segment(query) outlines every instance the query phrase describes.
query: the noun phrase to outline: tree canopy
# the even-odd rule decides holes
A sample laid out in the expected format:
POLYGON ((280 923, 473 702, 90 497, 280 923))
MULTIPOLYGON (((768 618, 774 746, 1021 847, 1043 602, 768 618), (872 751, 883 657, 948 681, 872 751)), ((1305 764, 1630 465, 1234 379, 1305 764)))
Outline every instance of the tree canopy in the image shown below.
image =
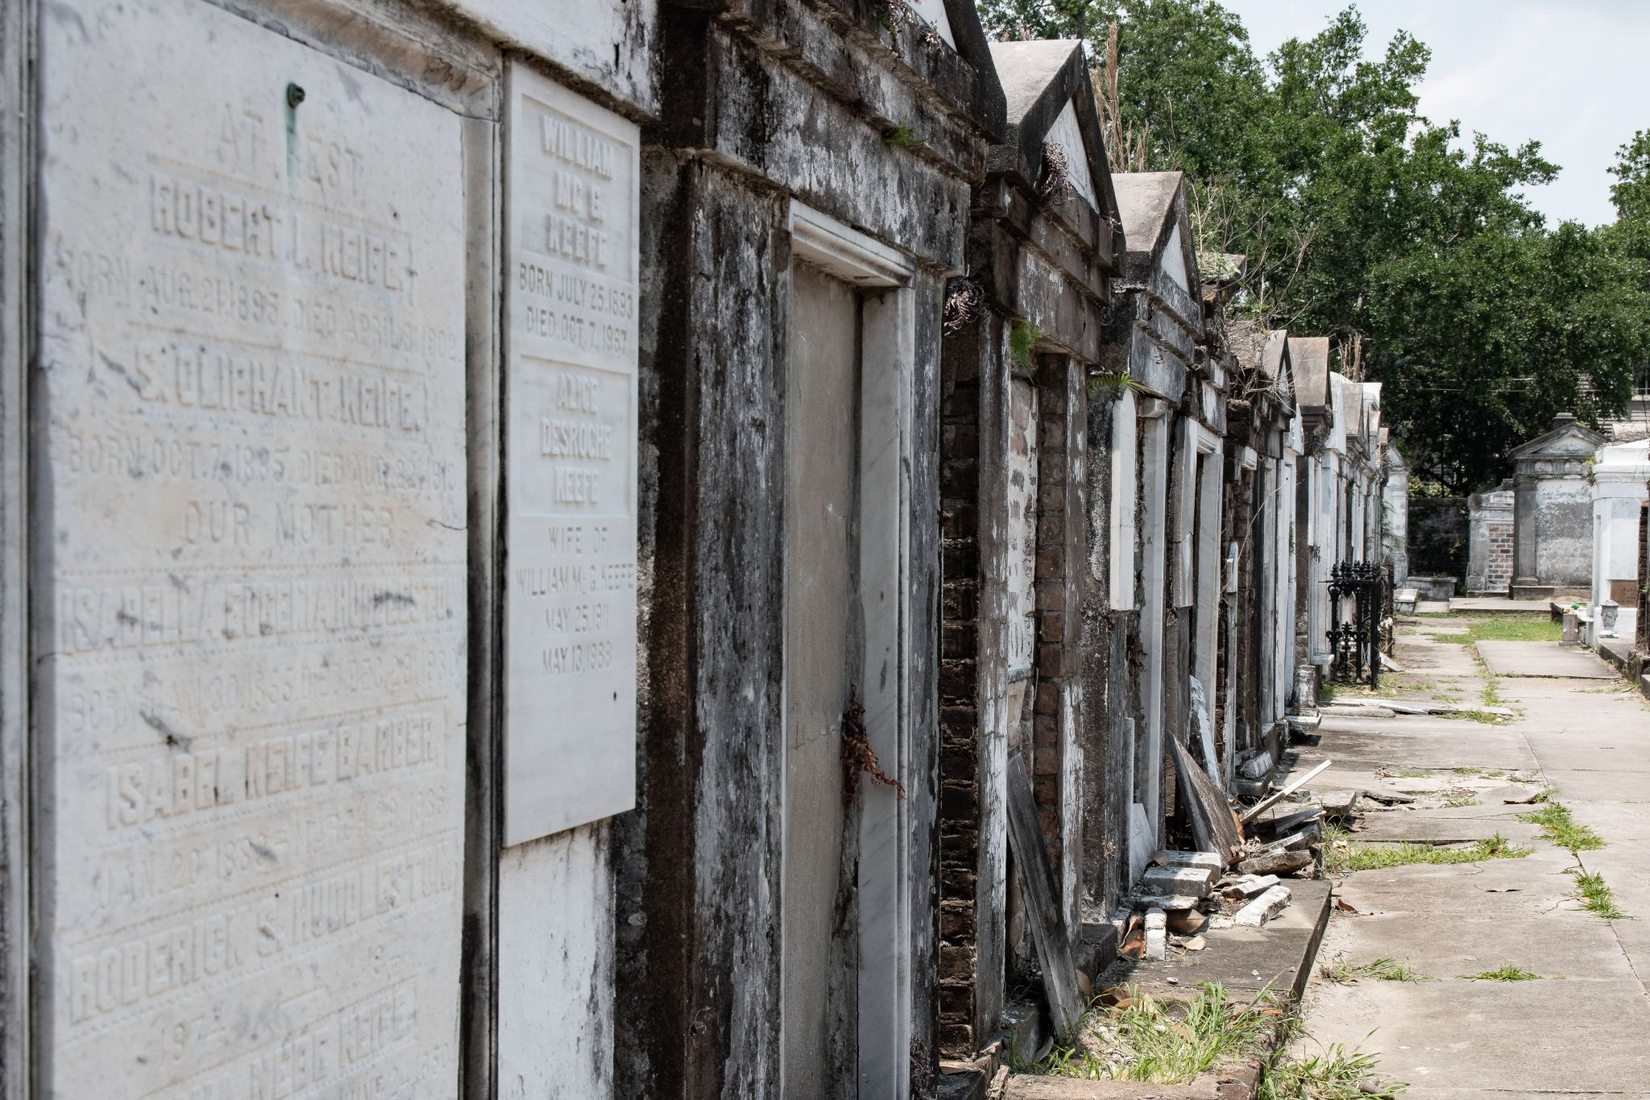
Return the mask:
POLYGON ((1383 382, 1383 413, 1420 477, 1461 493, 1492 483, 1504 473, 1504 452, 1543 430, 1556 412, 1572 411, 1589 423, 1619 413, 1631 393, 1634 370, 1650 361, 1650 130, 1623 147, 1613 192, 1620 216, 1614 227, 1546 226, 1523 190, 1550 181, 1558 171, 1533 141, 1512 148, 1420 115, 1417 91, 1431 57, 1426 45, 1400 31, 1374 59, 1365 59, 1368 31, 1355 6, 1343 10, 1313 38, 1288 40, 1264 60, 1256 56, 1239 17, 1211 0, 983 0, 980 13, 998 37, 1081 37, 1098 63, 1116 26, 1115 95, 1097 78, 1113 170, 1179 170, 1187 175, 1190 212, 1200 251, 1244 253, 1250 260, 1236 309, 1300 335, 1331 335, 1338 368, 1350 376, 1383 382))

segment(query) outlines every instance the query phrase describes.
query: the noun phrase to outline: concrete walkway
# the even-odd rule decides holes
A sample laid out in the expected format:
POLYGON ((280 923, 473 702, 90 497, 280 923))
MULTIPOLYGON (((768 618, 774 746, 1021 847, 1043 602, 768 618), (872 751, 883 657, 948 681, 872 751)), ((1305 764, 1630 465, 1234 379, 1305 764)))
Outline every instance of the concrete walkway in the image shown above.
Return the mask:
POLYGON ((1605 667, 1596 657, 1547 643, 1524 643, 1507 667, 1535 675, 1495 675, 1475 658, 1459 618, 1411 621, 1404 626, 1397 657, 1407 672, 1383 680, 1382 695, 1510 706, 1520 717, 1500 724, 1422 717, 1326 717, 1318 745, 1301 749, 1293 766, 1303 769, 1328 756, 1335 762, 1314 794, 1361 788, 1415 800, 1385 808, 1366 799, 1351 845, 1407 840, 1441 844, 1501 837, 1532 850, 1528 856, 1454 865, 1414 865, 1353 872, 1340 879, 1337 896, 1353 909, 1335 912, 1306 998, 1304 1055, 1338 1043, 1377 1055, 1382 1080, 1409 1082, 1409 1097, 1609 1096, 1650 1098, 1650 771, 1650 705, 1622 681, 1591 678, 1605 667), (1527 799, 1548 787, 1579 823, 1602 834, 1606 847, 1577 854, 1550 842, 1517 816, 1533 810, 1527 799), (1629 920, 1604 920, 1576 902, 1576 871, 1600 873, 1629 920), (1409 965, 1426 980, 1397 981, 1324 969, 1357 967, 1383 957, 1409 965), (1464 976, 1515 966, 1541 978, 1505 983, 1464 976))

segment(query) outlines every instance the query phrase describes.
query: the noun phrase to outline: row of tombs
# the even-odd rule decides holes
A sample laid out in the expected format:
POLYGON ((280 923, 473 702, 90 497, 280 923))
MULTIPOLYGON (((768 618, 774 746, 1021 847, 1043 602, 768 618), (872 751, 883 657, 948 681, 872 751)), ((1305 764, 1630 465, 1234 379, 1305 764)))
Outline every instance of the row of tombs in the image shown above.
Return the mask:
POLYGON ((946 1064, 987 1048, 1044 954, 1027 919, 1023 865, 1046 862, 1063 946, 1090 973, 1116 951, 1111 917, 1157 849, 1190 841, 1173 760, 1192 761, 1228 792, 1264 790, 1286 716, 1329 666, 1334 567, 1403 558, 1403 465, 1380 423, 1380 387, 1333 372, 1329 339, 1240 323, 1242 256, 1197 254, 1179 174, 1109 172, 1085 50, 1076 41, 987 42, 970 0, 449 0, 402 7, 338 0, 66 0, 6 5, 0 43, 10 110, 0 124, 1 528, 1 1074, 9 1097, 930 1097, 946 1064))

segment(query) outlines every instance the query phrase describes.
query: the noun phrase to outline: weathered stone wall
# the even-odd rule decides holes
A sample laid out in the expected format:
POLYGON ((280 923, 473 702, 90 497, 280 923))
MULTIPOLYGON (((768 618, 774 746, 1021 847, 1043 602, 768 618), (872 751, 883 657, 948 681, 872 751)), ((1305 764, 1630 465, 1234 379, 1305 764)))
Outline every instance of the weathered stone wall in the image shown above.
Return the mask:
POLYGON ((1515 596, 1542 597, 1561 593, 1584 597, 1590 592, 1593 560, 1592 549, 1591 464, 1605 437, 1579 424, 1571 413, 1556 415, 1548 431, 1508 453, 1514 464, 1514 573, 1512 590, 1515 596))
POLYGON ((1591 486, 1585 477, 1557 477, 1543 479, 1537 483, 1534 496, 1534 522, 1536 530, 1535 576, 1540 584, 1574 589, 1590 587, 1592 578, 1592 545, 1593 535, 1591 486))
POLYGON ((1408 468, 1396 447, 1389 444, 1383 449, 1386 465, 1386 479, 1381 496, 1383 556, 1391 562, 1395 584, 1401 586, 1406 582, 1410 567, 1408 543, 1409 489, 1410 477, 1408 468))
MULTIPOLYGON (((643 194, 652 205, 643 246, 642 436, 645 441, 642 568, 649 590, 639 809, 618 826, 620 850, 619 1096, 692 1097, 776 1095, 780 1070, 783 750, 783 545, 787 320, 795 204, 803 203, 863 235, 901 266, 910 314, 906 447, 905 586, 884 596, 898 607, 909 647, 881 676, 904 691, 905 709, 871 736, 899 734, 908 745, 899 811, 910 878, 891 889, 905 894, 911 927, 861 926, 859 838, 866 795, 843 810, 843 864, 831 960, 820 960, 839 1025, 822 1038, 831 1082, 820 1095, 851 1089, 862 1014, 856 1007, 860 944, 873 941, 909 966, 909 1018, 890 1021, 881 1037, 910 1034, 896 1062, 910 1072, 913 1096, 931 1095, 937 1068, 936 943, 943 917, 933 902, 941 872, 939 655, 931 641, 941 637, 940 329, 945 273, 962 268, 970 183, 983 167, 992 76, 907 27, 893 49, 863 4, 742 5, 734 16, 670 7, 661 15, 661 122, 644 132, 643 194), (925 136, 921 149, 904 148, 882 137, 895 122, 925 136)), ((949 632, 945 660, 965 660, 966 641, 949 632)), ((948 687, 945 720, 956 730, 958 693, 948 687)), ((866 359, 865 380, 887 365, 866 359)))
MULTIPOLYGON (((283 4, 75 0, 32 29, 43 5, 6 4, 0 34, 9 111, 0 126, 0 332, 5 333, 4 602, 4 864, 20 877, 22 712, 32 707, 38 767, 66 784, 101 751, 121 752, 121 767, 211 769, 214 805, 142 821, 141 858, 160 868, 171 852, 209 853, 235 876, 199 875, 120 906, 94 928, 80 904, 93 850, 77 832, 91 820, 68 792, 30 821, 42 907, 63 924, 39 937, 36 1050, 6 1025, 0 1074, 70 1096, 108 1088, 113 1064, 126 1088, 159 1095, 266 1092, 280 1034, 263 1028, 198 1029, 167 1057, 155 1057, 159 1020, 280 1019, 294 1036, 380 1019, 419 1056, 362 1069, 335 1062, 316 1090, 483 1095, 504 1075, 524 1089, 604 1096, 612 1081, 612 899, 607 828, 593 814, 501 851, 500 622, 505 604, 501 378, 508 370, 500 304, 508 267, 504 207, 524 221, 556 169, 605 200, 607 258, 628 266, 636 208, 633 125, 657 105, 650 47, 656 4, 598 0, 556 25, 528 5, 374 5, 306 0, 283 4), (238 970, 186 988, 119 991, 120 1004, 60 1006, 58 981, 87 953, 154 919, 221 933, 238 970), (74 704, 84 648, 47 643, 56 628, 98 639, 106 623, 38 618, 40 662, 30 662, 18 587, 26 575, 44 609, 71 583, 130 629, 96 659, 102 710, 94 748, 57 721, 74 704), (557 95, 568 144, 535 149, 505 134, 510 71, 523 53, 557 95), (19 418, 24 343, 41 349, 37 422, 27 431, 19 418), (36 514, 19 526, 24 447, 34 452, 36 514), (157 634, 185 605, 199 600, 198 631, 157 634), (31 273, 20 264, 23 241, 53 241, 31 273), (29 663, 40 675, 33 704, 16 672, 29 663), (612 138, 599 164, 575 151, 612 138), (20 179, 37 180, 42 203, 31 207, 20 179), (123 594, 105 603, 94 593, 117 579, 123 594), (115 543, 93 533, 112 521, 124 532, 115 543)), ((603 336, 616 389, 628 387, 636 336, 622 307, 603 336)), ((621 692, 629 699, 623 568, 614 595, 621 692)), ((616 400, 615 470, 635 446, 628 400, 616 400)), ((22 1022, 31 1003, 6 966, 3 1022, 22 1022)), ((6 889, 7 964, 25 947, 11 908, 26 896, 6 889)), ((538 313, 565 332, 589 315, 562 300, 538 313)), ((571 247, 557 273, 580 279, 590 254, 571 247)), ((629 771, 628 717, 620 731, 617 771, 629 771)), ((616 547, 634 542, 616 516, 616 547)))
POLYGON ((1650 506, 1640 511, 1638 534, 1635 543, 1638 554, 1637 589, 1635 605, 1637 610, 1636 623, 1635 653, 1642 663, 1650 649, 1650 506))
POLYGON ((1468 595, 1509 593, 1513 578, 1514 524, 1513 520, 1514 496, 1510 486, 1504 485, 1500 489, 1472 495, 1468 500, 1469 553, 1463 588, 1468 595))
MULTIPOLYGON (((1023 920, 1016 935, 1003 814, 1006 753, 1024 750, 1067 927, 1091 960, 1111 935, 1104 918, 1131 886, 1130 835, 1149 854, 1178 794, 1162 738, 1186 739, 1197 638, 1219 617, 1215 706, 1254 741, 1276 535, 1259 527, 1268 487, 1255 472, 1232 469, 1217 545, 1243 544, 1237 594, 1201 603, 1188 578, 1198 469, 1188 417, 1219 433, 1209 394, 1192 387, 1204 314, 1176 227, 1108 324, 1117 214, 985 174, 1003 103, 968 4, 950 3, 956 51, 916 27, 884 27, 876 0, 607 0, 578 6, 458 0, 393 10, 349 0, 224 7, 193 0, 68 0, 47 33, 46 204, 42 351, 38 443, 53 458, 24 517, 17 378, 0 389, 9 558, 1 575, 6 872, 19 882, 21 686, 32 662, 50 688, 35 707, 58 796, 42 813, 48 907, 69 922, 39 960, 52 1012, 62 973, 122 950, 81 908, 78 826, 94 753, 52 723, 88 681, 111 678, 120 705, 153 701, 139 675, 126 643, 186 593, 230 578, 256 600, 316 573, 365 592, 360 631, 316 630, 294 658, 357 671, 348 685, 364 721, 390 722, 413 700, 430 711, 413 789, 387 768, 374 778, 393 804, 354 857, 418 892, 371 941, 399 985, 385 1001, 418 1051, 400 1091, 443 1096, 458 1076, 474 1095, 694 1098, 778 1096, 789 1045, 817 1045, 819 1072, 784 1091, 836 1099, 855 1095, 868 1023, 859 983, 907 974, 879 1054, 919 1100, 935 1095, 938 1053, 970 1054, 993 1037, 1012 960, 1030 961, 1023 920), (869 648, 866 605, 890 607, 899 643, 859 686, 900 695, 868 724, 902 790, 862 784, 843 801, 828 950, 785 971, 787 517, 797 504, 795 308, 824 235, 855 256, 855 308, 898 314, 897 355, 867 355, 845 376, 904 417, 897 443, 866 457, 859 500, 896 498, 886 543, 856 562, 898 578, 867 596, 844 649, 869 648), (316 328, 256 345, 223 316, 173 325, 181 334, 414 379, 423 401, 352 406, 356 420, 334 432, 203 415, 151 389, 178 349, 145 345, 118 265, 96 249, 155 227, 121 170, 199 153, 219 183, 190 185, 222 215, 249 116, 248 155, 302 199, 303 218, 339 219, 357 256, 286 265, 280 290, 359 308, 363 351, 316 328), (619 603, 620 660, 508 717, 507 645, 522 644, 505 611, 521 586, 524 470, 502 466, 532 431, 524 353, 636 381, 609 410, 627 458, 616 515, 637 520, 636 607, 619 603), (544 711, 624 667, 637 652, 637 808, 610 822, 596 813, 514 840, 509 789, 527 758, 512 731, 555 724, 544 711), (397 460, 394 482, 369 460, 352 499, 309 501, 232 472, 242 498, 216 497, 218 472, 132 471, 82 449, 93 430, 210 443, 250 425, 273 446, 352 445, 397 460), (597 118, 634 168, 604 207, 586 180, 519 187, 511 167, 532 153, 607 179, 586 139, 508 123, 521 92, 550 80, 571 124, 597 118), (72 14, 218 36, 196 81, 225 94, 230 128, 208 141, 182 66, 110 37, 89 52, 72 14), (1129 599, 1110 598, 1111 401, 1095 373, 1120 373, 1144 393, 1133 461, 1129 599), (294 501, 395 513, 383 543, 270 546, 240 518, 294 501), (534 300, 571 294, 620 212, 639 238, 627 275, 599 283, 607 320, 534 300), (942 342, 947 281, 965 267, 989 286, 993 305, 942 342), (828 1033, 783 1036, 787 982, 819 979, 828 1033), (548 223, 563 266, 543 280, 513 248, 548 223), (28 652, 20 596, 34 582, 50 652, 28 652), (1031 363, 1008 351, 1017 317, 1042 330, 1031 363), (982 216, 1002 220, 986 261, 964 246, 982 216), (416 244, 417 267, 393 268, 379 230, 416 244), (157 501, 205 511, 178 541, 157 501), (897 852, 903 878, 865 889, 867 868, 897 852), (580 226, 531 205, 553 193, 585 213, 580 226), (122 544, 95 541, 99 508, 122 523, 122 544), (385 271, 415 282, 406 318, 385 271), (43 531, 31 577, 17 533, 43 531), (614 361, 583 360, 585 330, 614 361)), ((162 772, 260 716, 233 706, 213 715, 143 707, 110 731, 162 772)), ((73 1016, 131 1007, 82 1003, 55 1036, 43 1079, 76 1096, 107 1076, 97 1054, 127 1041, 90 1038, 73 1016)), ((268 674, 287 612, 274 610, 243 635, 166 652, 173 664, 209 661, 268 674)), ((0 331, 19 364, 16 163, 0 165, 0 331)), ((377 997, 380 974, 338 954, 338 940, 303 956, 344 988, 377 997)), ((581 796, 628 780, 628 721, 600 727, 611 756, 581 796)), ((285 956, 244 999, 305 994, 304 972, 285 956)), ((14 891, 5 915, 7 994, 28 960, 14 891)), ((224 301, 181 292, 141 322, 169 326, 178 312, 224 301)), ((197 229, 157 249, 167 263, 212 244, 197 229)), ((276 732, 331 716, 293 706, 270 720, 276 732)), ((118 933, 149 910, 96 910, 118 933)), ((0 45, 16 61, 15 6, 7 8, 0 45)), ((560 407, 594 414, 594 381, 560 407)), ((146 1065, 144 1088, 182 1084, 146 1065)), ((9 159, 28 135, 0 125, 9 159)), ((599 571, 626 588, 628 558, 599 571)), ((12 1025, 0 1061, 19 1073, 12 1025)), ((239 1095, 226 1076, 196 1091, 239 1095)), ((301 886, 331 865, 293 868, 301 886)), ((223 899, 195 883, 203 911, 223 899)))
MULTIPOLYGON (((1112 486, 1112 466, 1097 457, 1086 465, 1088 554, 1080 590, 1079 674, 1083 699, 1081 738, 1088 765, 1083 772, 1082 811, 1085 824, 1082 879, 1085 938, 1098 940, 1111 925, 1102 922, 1129 886, 1127 840, 1130 806, 1133 801, 1132 746, 1135 735, 1135 671, 1130 640, 1138 636, 1138 615, 1131 609, 1112 608, 1109 596, 1110 558, 1113 550, 1107 537, 1112 486)), ((1113 395, 1091 395, 1086 402, 1086 449, 1090 456, 1108 455, 1111 445, 1113 395)))
POLYGON ((755 481, 727 476, 733 470, 768 471, 779 463, 779 439, 754 425, 783 423, 777 384, 767 370, 780 344, 778 309, 749 309, 750 301, 775 302, 786 255, 783 196, 750 192, 739 173, 660 150, 643 158, 643 189, 656 215, 644 221, 642 319, 642 424, 650 445, 642 467, 641 574, 647 579, 649 687, 640 718, 639 807, 621 822, 620 897, 632 920, 620 928, 618 1075, 621 1095, 768 1095, 776 1088, 778 1029, 776 874, 778 851, 777 748, 770 734, 779 724, 779 488, 769 476, 755 481), (747 794, 698 809, 698 792, 706 785, 747 794), (710 563, 697 552, 701 543, 720 548, 710 563), (714 372, 690 371, 694 362, 716 363, 714 372))
POLYGON ((1033 783, 1041 822, 1069 930, 1079 929, 1083 826, 1081 787, 1084 756, 1078 733, 1078 716, 1083 709, 1079 672, 1080 620, 1078 616, 1080 572, 1087 560, 1087 527, 1084 502, 1086 475, 1086 393, 1083 367, 1063 356, 1043 356, 1038 368, 1040 431, 1036 574, 1037 653, 1038 691, 1034 723, 1033 783))
POLYGON ((1090 164, 1087 149, 1101 146, 1084 56, 1073 43, 1016 43, 993 50, 1015 92, 1010 102, 1010 142, 993 148, 987 180, 975 190, 968 279, 953 283, 954 309, 942 362, 942 528, 945 550, 942 611, 940 958, 940 1048, 946 1054, 966 1058, 987 1044, 998 1029, 1007 987, 1034 972, 1033 924, 1007 849, 1006 764, 1011 752, 1023 754, 1068 935, 1078 939, 1085 892, 1085 700, 1079 682, 1080 578, 1088 565, 1086 368, 1099 355, 1100 313, 1111 291, 1105 277, 1113 247, 1104 161, 1090 164), (1079 128, 1063 138, 1084 176, 1100 186, 1051 202, 1044 135, 1061 116, 1078 118, 1079 128), (1034 349, 1014 346, 1034 333, 1034 349))

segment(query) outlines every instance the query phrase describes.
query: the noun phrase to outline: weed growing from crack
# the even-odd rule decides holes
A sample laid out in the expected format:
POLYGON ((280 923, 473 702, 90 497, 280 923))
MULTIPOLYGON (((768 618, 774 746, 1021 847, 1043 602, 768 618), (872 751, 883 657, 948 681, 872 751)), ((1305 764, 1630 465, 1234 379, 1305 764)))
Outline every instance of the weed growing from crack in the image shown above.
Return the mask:
POLYGON ((1509 964, 1493 970, 1488 970, 1469 975, 1461 975, 1462 980, 1481 981, 1514 982, 1540 980, 1543 976, 1514 965, 1509 964))
POLYGON ((1097 1006, 1083 1021, 1078 1044, 1053 1050, 1035 1067, 1042 1074, 1088 1080, 1126 1080, 1185 1085, 1215 1066, 1240 1057, 1258 1055, 1268 1047, 1285 1015, 1275 995, 1265 989, 1251 1002, 1233 1001, 1223 985, 1204 983, 1186 1006, 1166 1005, 1132 988, 1116 1007, 1097 1006))
POLYGON ((1578 892, 1578 900, 1582 901, 1584 909, 1606 920, 1626 920, 1628 915, 1615 904, 1612 891, 1599 874, 1579 871, 1575 875, 1578 892))
POLYGON ((1404 1082, 1384 1082, 1375 1077, 1379 1061, 1372 1055, 1335 1044, 1321 1054, 1304 1058, 1277 1057, 1265 1067, 1257 1096, 1261 1100, 1391 1100, 1408 1087, 1404 1082))
POLYGON ((1028 367, 1032 366, 1032 357, 1033 347, 1042 334, 1037 326, 1027 321, 1014 321, 1009 334, 1010 350, 1014 358, 1024 366, 1028 367))
POLYGON ((1456 788, 1444 792, 1444 805, 1449 808, 1460 808, 1478 805, 1479 801, 1475 793, 1470 790, 1462 788, 1456 788))
POLYGON ((1364 977, 1387 981, 1419 982, 1432 980, 1406 963, 1387 957, 1382 957, 1367 963, 1355 965, 1340 961, 1321 968, 1321 974, 1326 980, 1339 984, 1345 984, 1364 977))
POLYGON ((1543 834, 1554 844, 1567 849, 1573 853, 1602 848, 1607 844, 1602 836, 1589 827, 1575 823, 1568 807, 1561 803, 1547 800, 1538 795, 1537 799, 1546 802, 1539 810, 1519 815, 1519 820, 1535 824, 1541 827, 1543 834))
POLYGON ((1256 1094, 1257 1100, 1392 1100, 1409 1086, 1402 1082, 1385 1082, 1376 1076, 1378 1061, 1375 1056, 1337 1044, 1312 1057, 1292 1057, 1287 1053, 1306 1032, 1297 1007, 1280 1022, 1272 1052, 1262 1066, 1256 1094))
POLYGON ((889 144, 899 148, 910 149, 918 149, 926 146, 928 140, 907 123, 897 123, 884 131, 882 135, 884 140, 889 144))
POLYGON ((1448 712, 1439 716, 1448 719, 1473 721, 1482 724, 1498 725, 1510 721, 1509 717, 1479 708, 1465 708, 1448 712))
POLYGON ((1325 869, 1333 873, 1344 873, 1409 865, 1449 865, 1475 863, 1495 859, 1522 858, 1532 854, 1532 849, 1515 846, 1500 833, 1465 847, 1439 846, 1406 841, 1394 844, 1338 842, 1326 832, 1324 851, 1325 869))

